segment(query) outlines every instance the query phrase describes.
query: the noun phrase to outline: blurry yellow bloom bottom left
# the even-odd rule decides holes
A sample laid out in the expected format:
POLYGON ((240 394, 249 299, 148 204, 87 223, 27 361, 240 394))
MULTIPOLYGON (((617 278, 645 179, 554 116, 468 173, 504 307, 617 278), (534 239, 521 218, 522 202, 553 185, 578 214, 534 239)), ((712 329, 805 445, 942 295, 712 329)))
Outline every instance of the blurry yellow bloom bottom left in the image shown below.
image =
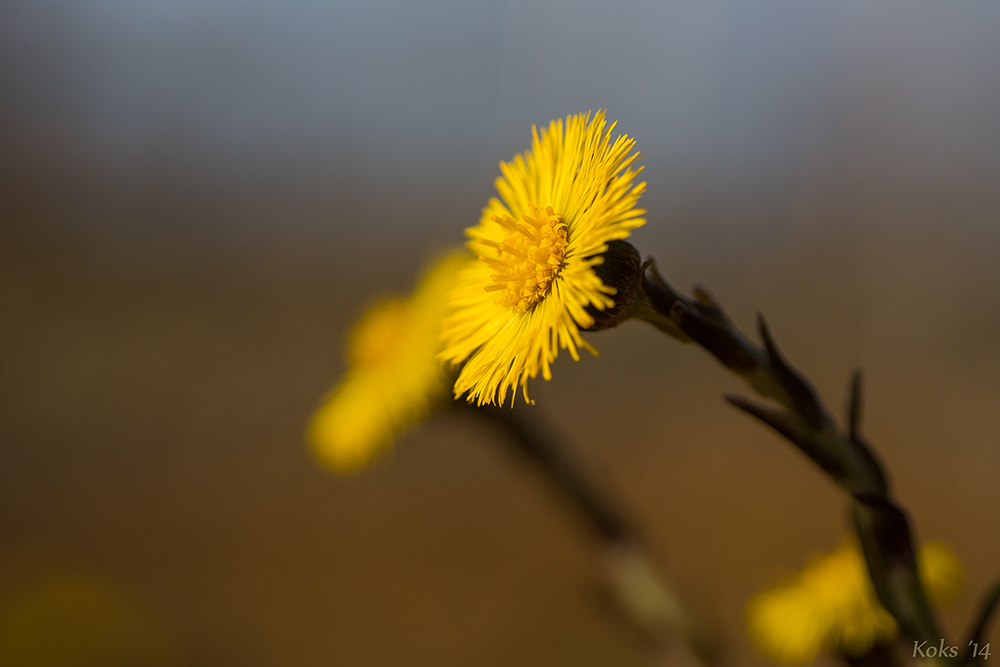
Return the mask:
POLYGON ((413 294, 406 298, 384 299, 372 306, 360 319, 350 336, 347 353, 347 371, 314 415, 309 427, 309 440, 314 453, 324 464, 340 472, 349 472, 363 467, 392 442, 401 431, 416 424, 427 416, 433 404, 447 396, 446 374, 439 359, 441 322, 446 312, 446 295, 453 286, 458 269, 474 258, 463 252, 454 252, 435 264, 427 273, 413 294))
POLYGON ((166 636, 154 622, 133 605, 110 583, 89 575, 58 573, 30 583, 12 595, 7 590, 0 605, 0 667, 150 667, 174 664, 175 656, 171 655, 166 636))

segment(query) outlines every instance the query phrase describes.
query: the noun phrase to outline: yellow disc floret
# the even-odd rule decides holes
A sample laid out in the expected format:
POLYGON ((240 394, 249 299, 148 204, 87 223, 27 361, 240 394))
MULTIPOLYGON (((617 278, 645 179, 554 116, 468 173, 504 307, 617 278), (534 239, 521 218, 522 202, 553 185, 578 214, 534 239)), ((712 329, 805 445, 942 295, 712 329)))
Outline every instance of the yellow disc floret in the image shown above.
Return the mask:
POLYGON ((501 291, 501 295, 497 302, 523 314, 546 296, 552 283, 563 267, 568 243, 567 236, 567 225, 554 212, 550 205, 543 212, 530 203, 530 213, 523 214, 521 222, 517 222, 509 215, 493 216, 492 220, 502 226, 508 232, 503 241, 498 243, 485 239, 476 239, 479 243, 496 248, 500 258, 492 258, 480 255, 479 260, 499 271, 490 275, 495 284, 484 287, 486 291, 501 291))

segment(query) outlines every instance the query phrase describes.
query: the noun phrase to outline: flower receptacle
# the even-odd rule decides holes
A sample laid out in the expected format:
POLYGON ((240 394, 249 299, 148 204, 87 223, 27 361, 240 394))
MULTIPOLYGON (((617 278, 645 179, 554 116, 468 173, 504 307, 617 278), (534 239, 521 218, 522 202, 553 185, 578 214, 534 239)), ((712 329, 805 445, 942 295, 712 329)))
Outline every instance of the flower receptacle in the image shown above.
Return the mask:
POLYGON ((615 288, 616 292, 612 295, 614 306, 600 310, 592 306, 587 307, 587 311, 596 321, 585 331, 599 331, 615 327, 634 315, 629 311, 640 290, 642 275, 642 263, 640 254, 631 244, 622 240, 614 240, 607 243, 609 249, 602 255, 604 262, 594 267, 594 271, 606 286, 615 288))

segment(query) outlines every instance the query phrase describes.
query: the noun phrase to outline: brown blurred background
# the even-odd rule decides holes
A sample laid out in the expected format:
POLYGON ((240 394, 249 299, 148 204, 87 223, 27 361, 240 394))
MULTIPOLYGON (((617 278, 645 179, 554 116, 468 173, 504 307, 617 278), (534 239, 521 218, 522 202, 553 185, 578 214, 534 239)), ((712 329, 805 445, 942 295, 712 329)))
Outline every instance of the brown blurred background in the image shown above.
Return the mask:
MULTIPOLYGON (((649 657, 601 600, 590 536, 494 436, 468 420, 439 418, 413 433, 365 474, 342 480, 317 469, 303 446, 303 422, 343 368, 342 337, 372 293, 408 290, 425 255, 459 240, 491 193, 498 162, 528 147, 531 124, 603 106, 645 154, 649 224, 632 238, 677 287, 707 284, 748 332, 758 309, 766 314, 778 343, 839 413, 852 368, 866 371, 865 431, 881 453, 921 538, 946 540, 968 567, 965 593, 943 616, 952 643, 960 642, 983 588, 1000 573, 1000 9, 996 2, 899 1, 868 5, 731 0, 584 4, 551 1, 376 3, 14 0, 0 5, 0 665, 645 665, 649 657)), ((703 353, 634 323, 590 337, 603 356, 556 363, 553 381, 532 384, 536 406, 633 512, 684 594, 726 636, 729 664, 765 665, 744 636, 743 609, 750 595, 848 535, 844 497, 790 446, 719 399, 744 387, 703 353)))

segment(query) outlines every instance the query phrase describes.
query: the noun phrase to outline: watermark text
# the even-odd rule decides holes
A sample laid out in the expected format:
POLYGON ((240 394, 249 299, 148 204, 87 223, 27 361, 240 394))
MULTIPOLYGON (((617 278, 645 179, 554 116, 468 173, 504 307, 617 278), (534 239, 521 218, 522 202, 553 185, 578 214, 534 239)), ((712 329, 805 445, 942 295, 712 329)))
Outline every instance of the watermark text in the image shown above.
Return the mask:
MULTIPOLYGON (((922 642, 914 641, 913 652, 912 657, 931 658, 941 657, 950 658, 955 658, 959 656, 959 646, 947 646, 944 639, 941 639, 938 645, 929 645, 928 641, 922 642)), ((985 660, 989 658, 991 653, 989 643, 981 645, 973 641, 969 641, 970 653, 970 657, 978 657, 985 660)))

